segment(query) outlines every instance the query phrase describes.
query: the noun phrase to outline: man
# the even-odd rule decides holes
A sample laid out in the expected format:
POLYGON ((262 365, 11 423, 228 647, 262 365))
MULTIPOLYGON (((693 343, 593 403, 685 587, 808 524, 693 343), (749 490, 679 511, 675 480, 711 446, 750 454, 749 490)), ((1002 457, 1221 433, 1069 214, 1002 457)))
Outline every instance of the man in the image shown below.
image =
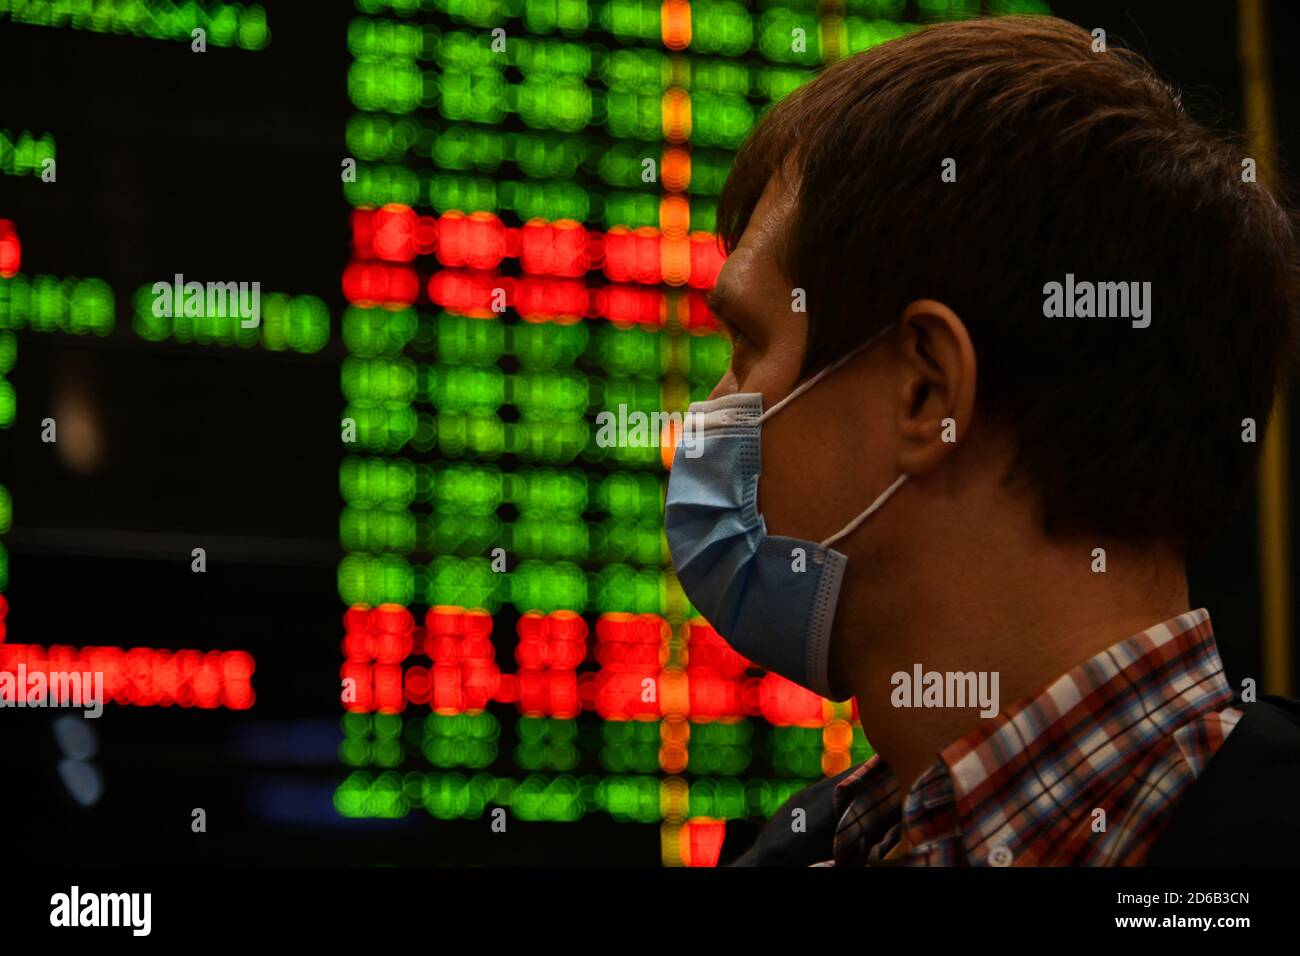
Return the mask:
POLYGON ((1085 31, 1055 18, 1000 18, 933 26, 841 62, 773 108, 738 154, 718 209, 729 254, 711 303, 733 343, 732 365, 708 402, 691 408, 698 452, 675 455, 666 505, 666 532, 681 584, 697 609, 744 656, 834 700, 854 698, 874 758, 793 798, 774 818, 744 862, 941 865, 1134 865, 1159 862, 1264 860, 1300 849, 1300 725, 1285 703, 1238 703, 1219 658, 1207 611, 1190 606, 1183 561, 1230 513, 1246 487, 1293 341, 1298 276, 1294 220, 1243 169, 1243 157, 1202 130, 1138 55, 1112 48, 1097 53, 1085 31))

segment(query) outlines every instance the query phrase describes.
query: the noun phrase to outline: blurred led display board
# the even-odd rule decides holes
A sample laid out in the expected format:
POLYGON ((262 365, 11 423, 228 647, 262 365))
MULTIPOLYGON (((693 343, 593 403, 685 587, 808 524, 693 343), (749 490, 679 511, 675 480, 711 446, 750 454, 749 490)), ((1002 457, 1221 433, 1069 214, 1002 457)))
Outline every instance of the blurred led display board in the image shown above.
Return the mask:
MULTIPOLYGON (((503 809, 509 821, 578 825, 593 816, 658 832, 659 863, 713 865, 729 824, 767 820, 790 795, 871 755, 852 703, 832 704, 740 658, 695 612, 675 579, 663 533, 663 505, 675 432, 656 418, 705 398, 726 369, 730 351, 704 301, 724 260, 714 235, 716 203, 736 149, 767 109, 832 61, 896 38, 928 20, 1047 9, 1030 0, 356 0, 342 38, 349 66, 320 80, 347 89, 340 212, 350 241, 341 275, 328 269, 312 292, 338 280, 345 306, 340 317, 314 294, 265 293, 260 327, 246 328, 227 314, 156 315, 149 284, 112 288, 103 279, 42 275, 20 241, 23 223, 0 218, 0 429, 13 427, 17 397, 11 383, 19 331, 106 337, 121 328, 142 342, 339 357, 341 457, 338 468, 340 746, 331 797, 338 822, 418 817, 479 828, 503 809), (601 415, 652 424, 600 441, 601 415)), ((4 644, 8 559, 0 541, 0 659, 40 669, 95 659, 112 671, 113 701, 145 707, 255 708, 250 654, 201 652, 4 644)), ((265 55, 276 23, 274 6, 209 3, 0 3, 0 20, 184 44, 196 27, 239 55, 265 55)), ((36 127, 0 130, 0 176, 34 179, 58 156, 54 133, 36 127)), ((0 536, 11 530, 12 503, 0 485, 0 536)))
MULTIPOLYGON (((351 56, 344 190, 350 205, 351 259, 344 273, 343 435, 340 594, 345 603, 343 761, 351 769, 335 793, 336 810, 347 816, 482 819, 499 806, 521 820, 578 822, 591 813, 659 828, 663 864, 711 865, 730 820, 768 818, 790 794, 871 754, 850 703, 832 704, 738 657, 691 607, 674 577, 661 526, 672 429, 602 448, 596 416, 678 412, 707 396, 728 365, 728 347, 703 301, 723 261, 713 233, 716 201, 735 151, 763 112, 828 62, 912 30, 905 0, 847 0, 843 3, 527 0, 360 1, 346 38, 351 56)), ((976 14, 979 4, 930 2, 919 6, 929 16, 976 14)))

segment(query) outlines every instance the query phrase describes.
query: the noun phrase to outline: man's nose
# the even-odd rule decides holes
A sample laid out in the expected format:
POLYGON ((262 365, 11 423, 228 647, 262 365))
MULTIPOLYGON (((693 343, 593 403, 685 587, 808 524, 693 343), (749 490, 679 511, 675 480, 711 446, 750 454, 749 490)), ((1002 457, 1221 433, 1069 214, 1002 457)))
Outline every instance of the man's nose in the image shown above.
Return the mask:
POLYGON ((729 367, 727 371, 709 395, 709 400, 711 400, 736 393, 738 390, 738 385, 733 370, 729 367))

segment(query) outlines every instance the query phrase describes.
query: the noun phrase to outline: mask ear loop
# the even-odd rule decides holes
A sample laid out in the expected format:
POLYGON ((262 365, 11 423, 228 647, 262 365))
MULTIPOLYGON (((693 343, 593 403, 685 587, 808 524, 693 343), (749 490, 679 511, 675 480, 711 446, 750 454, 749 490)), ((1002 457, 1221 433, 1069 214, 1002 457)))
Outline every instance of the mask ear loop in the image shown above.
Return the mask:
POLYGON ((810 378, 795 388, 786 396, 761 414, 758 420, 760 424, 812 387, 825 377, 834 371, 871 345, 894 327, 892 322, 843 356, 836 360, 819 371, 810 378))
POLYGON ((839 532, 820 543, 820 547, 826 548, 850 534, 855 530, 869 517, 880 508, 909 477, 905 472, 888 488, 862 513, 839 532))
MULTIPOLYGON (((809 379, 795 388, 786 396, 761 415, 758 420, 760 424, 796 398, 812 387, 818 382, 874 343, 894 327, 894 323, 890 323, 846 354, 822 369, 809 379)), ((864 511, 839 532, 822 542, 819 547, 827 547, 856 530, 867 518, 881 507, 908 478, 908 474, 902 474, 864 511)))

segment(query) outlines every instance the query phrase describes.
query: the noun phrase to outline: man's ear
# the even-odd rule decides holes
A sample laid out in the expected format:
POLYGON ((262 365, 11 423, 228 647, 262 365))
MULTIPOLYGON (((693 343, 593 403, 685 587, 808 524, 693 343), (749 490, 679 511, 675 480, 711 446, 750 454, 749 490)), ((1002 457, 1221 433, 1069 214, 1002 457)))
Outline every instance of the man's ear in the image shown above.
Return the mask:
POLYGON ((951 308, 936 300, 916 300, 904 309, 893 338, 899 372, 899 395, 896 416, 899 440, 897 465, 901 472, 913 476, 924 475, 939 466, 966 435, 971 424, 976 394, 976 361, 974 349, 966 326, 951 308))

